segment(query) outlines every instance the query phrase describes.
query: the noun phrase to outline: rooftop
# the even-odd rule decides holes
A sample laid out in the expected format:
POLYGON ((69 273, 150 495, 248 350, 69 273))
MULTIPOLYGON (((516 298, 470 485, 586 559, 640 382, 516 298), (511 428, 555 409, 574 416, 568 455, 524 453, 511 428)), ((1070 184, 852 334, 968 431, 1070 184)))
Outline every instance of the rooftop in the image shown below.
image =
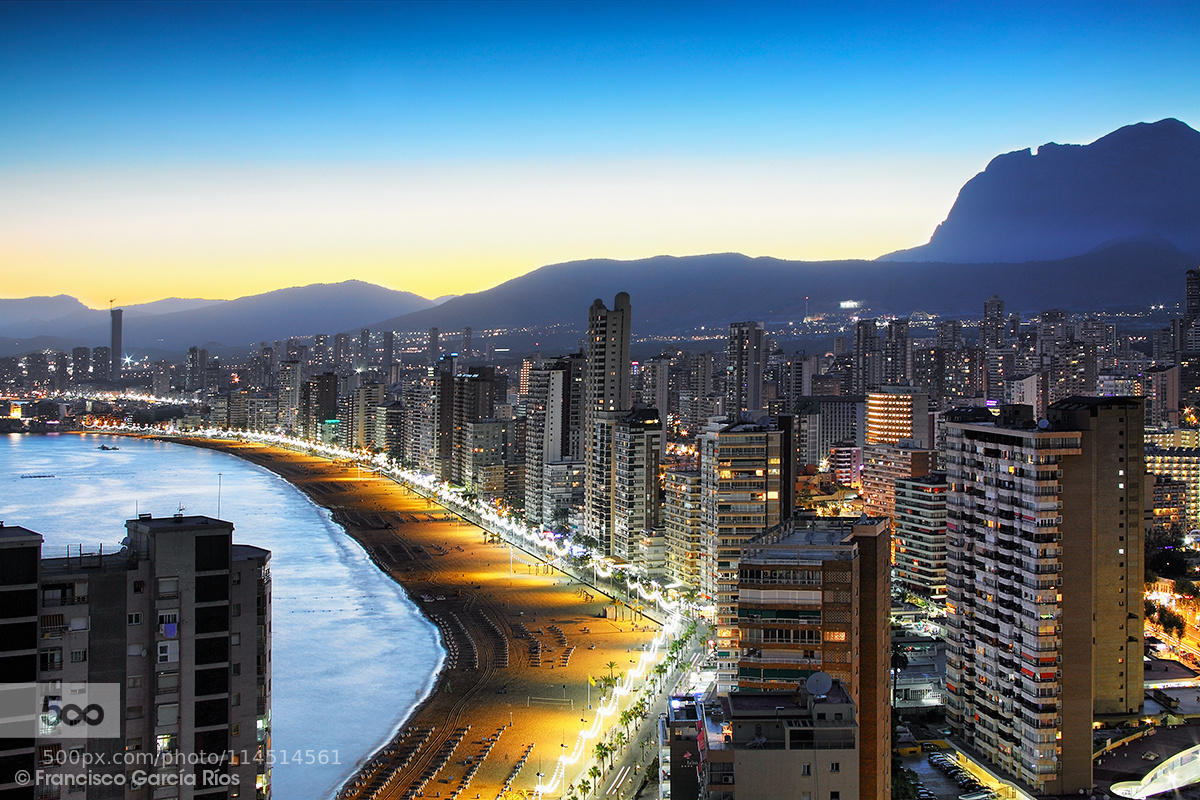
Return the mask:
POLYGON ((148 529, 153 532, 165 530, 171 531, 204 527, 233 527, 233 523, 204 515, 188 515, 178 514, 167 517, 153 517, 149 514, 141 514, 136 519, 128 520, 127 524, 134 524, 139 527, 148 529))
POLYGON ((0 521, 0 540, 11 539, 34 538, 38 541, 42 541, 42 536, 38 533, 20 526, 7 525, 0 521))

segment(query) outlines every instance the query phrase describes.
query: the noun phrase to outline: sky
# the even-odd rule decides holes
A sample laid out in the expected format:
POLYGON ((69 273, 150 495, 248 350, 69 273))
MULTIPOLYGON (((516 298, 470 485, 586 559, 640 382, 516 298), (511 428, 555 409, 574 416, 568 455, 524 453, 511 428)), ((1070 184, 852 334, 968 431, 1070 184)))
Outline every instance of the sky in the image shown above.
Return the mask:
POLYGON ((0 3, 0 297, 71 293, 90 305, 131 304, 170 296, 229 298, 299 284, 359 279, 432 297, 482 290, 545 264, 584 258, 631 258, 731 251, 796 259, 869 258, 926 242, 962 185, 998 154, 1051 141, 1087 143, 1125 124, 1174 117, 1200 125, 1200 3, 943 4, 494 2, 479 3, 0 3))

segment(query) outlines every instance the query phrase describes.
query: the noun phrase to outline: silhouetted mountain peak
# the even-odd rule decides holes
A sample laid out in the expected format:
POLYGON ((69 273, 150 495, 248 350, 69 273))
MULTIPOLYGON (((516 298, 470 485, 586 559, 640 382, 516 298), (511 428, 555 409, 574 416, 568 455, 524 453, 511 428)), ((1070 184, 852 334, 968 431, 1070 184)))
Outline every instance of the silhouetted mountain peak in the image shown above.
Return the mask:
POLYGON ((982 171, 964 185, 945 221, 938 226, 927 245, 882 256, 882 260, 969 262, 991 261, 1016 262, 1064 258, 1091 251, 1109 241, 1133 239, 1164 240, 1185 253, 1200 253, 1200 133, 1175 118, 1123 127, 1087 145, 1051 143, 998 155, 982 171))

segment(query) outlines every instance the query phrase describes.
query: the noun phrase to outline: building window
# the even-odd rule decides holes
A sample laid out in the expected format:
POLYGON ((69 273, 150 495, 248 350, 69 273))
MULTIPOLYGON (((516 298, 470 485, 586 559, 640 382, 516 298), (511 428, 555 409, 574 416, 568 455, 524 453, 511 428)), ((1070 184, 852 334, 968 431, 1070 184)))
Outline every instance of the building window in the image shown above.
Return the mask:
POLYGON ((830 762, 830 773, 840 773, 840 762, 830 762))
POLYGON ((241 603, 233 603, 231 609, 231 615, 235 617, 240 616, 241 612, 241 603))
POLYGON ((158 578, 158 597, 166 599, 178 597, 179 589, 179 579, 176 577, 158 578))
POLYGON ((142 613, 140 612, 132 612, 127 615, 127 625, 141 625, 143 620, 142 613))
POLYGON ((143 685, 143 676, 137 675, 132 675, 127 678, 127 688, 141 688, 143 685))
POLYGON ((801 764, 801 776, 811 776, 811 764, 801 764))
POLYGON ((235 632, 230 634, 230 642, 231 646, 236 646, 240 645, 240 633, 235 632))
POLYGON ((62 649, 53 649, 39 651, 39 669, 43 671, 58 671, 62 669, 62 649))
POLYGON ((72 650, 70 653, 70 659, 71 663, 87 663, 87 649, 81 649, 79 650, 72 650))

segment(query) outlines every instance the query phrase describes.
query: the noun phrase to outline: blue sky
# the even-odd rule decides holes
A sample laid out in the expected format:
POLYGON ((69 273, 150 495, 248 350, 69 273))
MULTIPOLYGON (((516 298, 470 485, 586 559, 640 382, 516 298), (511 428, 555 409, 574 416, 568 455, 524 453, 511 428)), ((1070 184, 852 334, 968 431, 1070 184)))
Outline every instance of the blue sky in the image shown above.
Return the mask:
MULTIPOLYGON (((0 224, 0 247, 16 242, 9 255, 71 274, 152 258, 185 271, 199 264, 179 257, 187 243, 181 228, 169 241, 139 241, 135 224, 141 209, 153 218, 167 199, 186 195, 198 237, 217 235, 230 211, 206 208, 196 174, 224 174, 225 183, 204 181, 210 207, 261 189, 274 180, 287 197, 258 196, 293 223, 288 230, 322 237, 317 248, 327 255, 292 271, 306 280, 336 262, 348 275, 428 293, 431 265, 451 292, 478 288, 551 260, 723 249, 798 258, 874 255, 926 240, 959 188, 996 153, 1051 141, 1087 142, 1127 123, 1175 116, 1194 126, 1200 120, 1200 4, 0 3, 0 210, 16 206, 20 218, 0 224), (325 189, 345 203, 380 201, 373 170, 391 182, 418 179, 432 185, 431 202, 445 202, 444 224, 478 240, 477 252, 463 249, 461 239, 442 249, 415 230, 390 241, 343 221, 323 226, 318 199, 325 189), (646 174, 709 194, 693 237, 678 219, 663 232, 644 213, 623 214, 621 197, 644 187, 646 174), (462 211, 462 197, 512 187, 511 203, 553 223, 509 236, 508 229, 462 211), (825 225, 800 226, 793 237, 758 223, 788 194, 788 175, 798 197, 837 188, 837 198, 807 205, 797 201, 794 213, 842 215, 825 225), (595 196, 601 199, 576 209, 544 206, 519 188, 529 173, 537 193, 595 196), (78 245, 73 249, 45 239, 55 223, 78 245), (613 230, 612 247, 585 231, 599 223, 613 230), (763 200, 738 176, 764 175, 763 200), (296 194, 313 193, 304 211, 287 207, 296 194), (355 238, 373 238, 368 252, 354 247, 355 238), (129 225, 121 238, 96 232, 129 225), (727 187, 738 202, 719 203, 727 187)), ((302 244, 249 246, 240 233, 227 249, 208 252, 215 265, 257 263, 276 278, 302 244)))

